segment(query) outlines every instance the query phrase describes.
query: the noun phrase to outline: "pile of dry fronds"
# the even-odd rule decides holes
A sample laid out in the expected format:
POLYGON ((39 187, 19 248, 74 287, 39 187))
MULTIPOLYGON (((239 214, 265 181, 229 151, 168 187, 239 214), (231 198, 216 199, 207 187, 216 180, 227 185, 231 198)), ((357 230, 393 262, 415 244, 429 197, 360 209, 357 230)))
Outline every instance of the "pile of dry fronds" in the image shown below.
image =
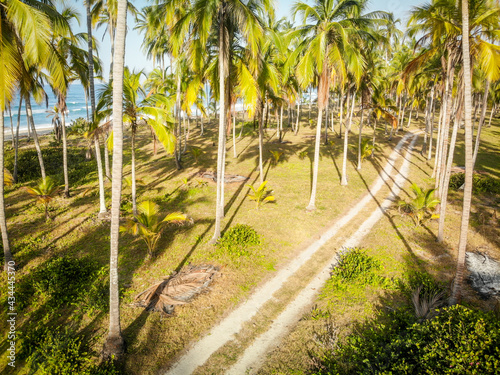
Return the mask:
POLYGON ((146 310, 151 311, 163 312, 168 314, 172 314, 176 305, 184 304, 190 301, 196 296, 205 290, 212 282, 219 270, 218 267, 210 265, 201 265, 199 266, 191 266, 177 274, 174 274, 157 283, 135 297, 134 305, 140 307, 146 308, 146 310))

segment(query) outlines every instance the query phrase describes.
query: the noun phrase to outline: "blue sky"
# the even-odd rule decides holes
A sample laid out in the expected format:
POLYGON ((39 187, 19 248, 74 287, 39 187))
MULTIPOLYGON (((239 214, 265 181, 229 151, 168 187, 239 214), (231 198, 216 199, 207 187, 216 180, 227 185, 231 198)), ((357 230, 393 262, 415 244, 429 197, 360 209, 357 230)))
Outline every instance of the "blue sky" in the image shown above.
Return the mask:
MULTIPOLYGON (((152 61, 147 59, 141 48, 142 38, 133 28, 134 24, 132 17, 128 17, 128 25, 129 29, 126 41, 126 53, 125 62, 130 68, 138 70, 143 69, 147 72, 151 71, 153 67, 152 61)), ((403 21, 402 26, 406 24, 406 20, 410 9, 425 2, 425 0, 371 0, 370 5, 370 10, 382 10, 392 12, 403 21)), ((110 56, 110 45, 107 33, 103 40, 104 28, 94 31, 94 35, 98 40, 100 44, 100 57, 103 62, 104 76, 106 80, 109 72, 110 56)), ((278 18, 285 17, 290 17, 290 9, 295 0, 275 0, 278 18)), ((76 6, 79 10, 82 17, 81 24, 78 29, 82 31, 86 31, 86 24, 84 19, 85 11, 82 2, 78 1, 76 6)), ((139 9, 148 4, 147 0, 132 0, 135 6, 139 9)))

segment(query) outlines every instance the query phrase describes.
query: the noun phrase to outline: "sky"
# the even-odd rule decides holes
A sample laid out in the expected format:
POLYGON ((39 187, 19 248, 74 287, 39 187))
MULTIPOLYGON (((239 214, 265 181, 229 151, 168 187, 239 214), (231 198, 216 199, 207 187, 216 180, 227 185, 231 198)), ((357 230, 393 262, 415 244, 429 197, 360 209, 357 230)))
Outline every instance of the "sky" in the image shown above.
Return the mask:
MULTIPOLYGON (((134 24, 133 18, 128 15, 127 19, 128 29, 126 44, 126 49, 125 64, 132 69, 139 70, 143 69, 147 72, 151 71, 153 67, 152 61, 148 60, 141 47, 142 42, 142 38, 137 31, 133 30, 134 24)), ((392 12, 403 22, 398 26, 402 29, 406 23, 410 9, 427 1, 425 0, 370 0, 369 11, 380 10, 392 12)), ((103 62, 104 78, 107 79, 109 73, 110 55, 110 47, 109 38, 104 28, 94 31, 94 37, 99 41, 99 56, 103 62)), ((276 0, 276 11, 278 18, 285 17, 291 17, 290 12, 291 5, 297 0, 276 0)), ((76 30, 86 32, 85 9, 80 0, 76 0, 73 4, 77 8, 81 15, 80 26, 75 25, 76 30)), ((131 0, 136 7, 140 9, 148 4, 148 0, 131 0)))

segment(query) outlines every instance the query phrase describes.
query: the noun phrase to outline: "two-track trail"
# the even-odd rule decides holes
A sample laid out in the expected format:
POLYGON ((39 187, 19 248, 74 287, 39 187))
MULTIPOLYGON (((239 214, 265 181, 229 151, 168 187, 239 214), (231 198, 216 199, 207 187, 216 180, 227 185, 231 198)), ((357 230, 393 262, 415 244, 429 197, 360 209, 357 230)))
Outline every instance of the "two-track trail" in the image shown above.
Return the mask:
POLYGON ((272 278, 260 287, 243 303, 211 329, 207 335, 192 345, 165 373, 169 375, 176 375, 224 373, 238 375, 252 373, 257 370, 268 352, 297 322, 314 300, 317 294, 328 278, 331 264, 335 261, 336 251, 342 247, 354 247, 366 235, 392 204, 394 199, 400 192, 408 176, 413 147, 417 138, 415 134, 407 133, 400 141, 392 152, 379 176, 361 199, 347 212, 322 233, 319 238, 304 249, 272 278), (223 353, 226 346, 238 347, 238 357, 229 361, 223 353))

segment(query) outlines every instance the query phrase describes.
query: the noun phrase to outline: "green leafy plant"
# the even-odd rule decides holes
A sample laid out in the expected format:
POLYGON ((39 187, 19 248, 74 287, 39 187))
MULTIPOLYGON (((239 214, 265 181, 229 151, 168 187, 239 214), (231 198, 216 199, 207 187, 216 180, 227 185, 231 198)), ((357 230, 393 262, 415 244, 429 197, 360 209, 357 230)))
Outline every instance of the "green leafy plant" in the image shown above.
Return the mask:
POLYGON ((120 231, 129 233, 135 236, 138 236, 145 241, 148 249, 148 255, 152 257, 158 241, 166 224, 184 222, 187 220, 187 216, 179 212, 170 213, 161 220, 159 216, 159 206, 150 200, 141 202, 138 206, 138 214, 135 218, 135 220, 128 219, 125 226, 120 226, 120 231))
POLYGON ((196 163, 198 163, 199 156, 200 157, 203 153, 203 152, 200 148, 196 147, 191 147, 190 152, 195 160, 196 163))
MULTIPOLYGON (((476 194, 482 193, 493 194, 500 194, 500 180, 490 176, 476 173, 473 176, 473 192, 476 194)), ((465 181, 465 173, 455 173, 450 176, 449 186, 451 189, 458 190, 464 185, 465 181)))
POLYGON ((378 279, 376 272, 381 269, 381 263, 376 259, 368 255, 365 249, 357 248, 344 248, 339 256, 338 263, 332 268, 331 277, 339 279, 343 282, 357 282, 363 285, 375 283, 378 279))
POLYGON ((30 187, 24 187, 28 194, 34 197, 38 203, 44 204, 45 216, 46 220, 50 219, 48 212, 48 207, 51 200, 56 196, 60 189, 60 188, 56 183, 51 177, 48 176, 41 180, 40 180, 37 186, 32 188, 30 187))
POLYGON ((256 206, 258 210, 259 209, 261 205, 266 203, 273 202, 275 201, 275 197, 271 195, 272 191, 273 190, 267 190, 266 187, 267 181, 265 181, 256 189, 251 185, 247 185, 252 191, 252 192, 248 194, 248 197, 256 202, 256 206))
POLYGON ((31 283, 36 294, 41 296, 45 295, 56 305, 69 304, 74 303, 79 295, 86 293, 91 282, 96 278, 99 268, 95 261, 88 258, 71 258, 65 256, 51 259, 35 270, 32 274, 32 278, 31 283))
POLYGON ((4 168, 4 185, 7 186, 12 186, 14 182, 14 179, 12 175, 9 171, 8 169, 4 168))
POLYGON ((77 334, 73 328, 65 327, 45 328, 39 334, 39 339, 33 347, 30 355, 27 360, 28 365, 32 373, 47 375, 57 374, 62 375, 70 375, 74 374, 87 375, 110 375, 119 373, 112 363, 107 363, 100 365, 95 364, 85 339, 83 336, 77 334))
POLYGON ((399 212, 405 215, 409 215, 412 219, 417 227, 421 225, 426 219, 439 217, 438 215, 433 213, 432 209, 436 207, 440 202, 438 199, 434 198, 435 189, 422 190, 420 187, 413 183, 411 187, 415 197, 409 202, 402 201, 398 202, 399 212))
POLYGON ((309 153, 305 150, 303 151, 302 151, 298 154, 299 158, 300 159, 302 160, 306 158, 308 154, 309 153))
POLYGON ((224 253, 234 257, 246 256, 250 255, 250 251, 251 247, 261 244, 261 240, 255 229, 248 225, 242 224, 237 224, 224 233, 217 245, 218 250, 224 253))
POLYGON ((269 150, 273 158, 272 161, 273 166, 278 164, 281 157, 284 153, 280 151, 269 150))
POLYGON ((361 160, 363 160, 368 157, 372 156, 375 150, 379 149, 378 145, 373 145, 373 144, 369 138, 364 138, 361 142, 361 160))
POLYGON ((487 313, 457 305, 438 310, 438 315, 430 319, 419 321, 406 310, 398 310, 386 313, 382 321, 379 317, 358 328, 335 347, 335 350, 328 351, 318 358, 318 373, 347 374, 497 374, 500 367, 500 322, 493 313, 487 313))

